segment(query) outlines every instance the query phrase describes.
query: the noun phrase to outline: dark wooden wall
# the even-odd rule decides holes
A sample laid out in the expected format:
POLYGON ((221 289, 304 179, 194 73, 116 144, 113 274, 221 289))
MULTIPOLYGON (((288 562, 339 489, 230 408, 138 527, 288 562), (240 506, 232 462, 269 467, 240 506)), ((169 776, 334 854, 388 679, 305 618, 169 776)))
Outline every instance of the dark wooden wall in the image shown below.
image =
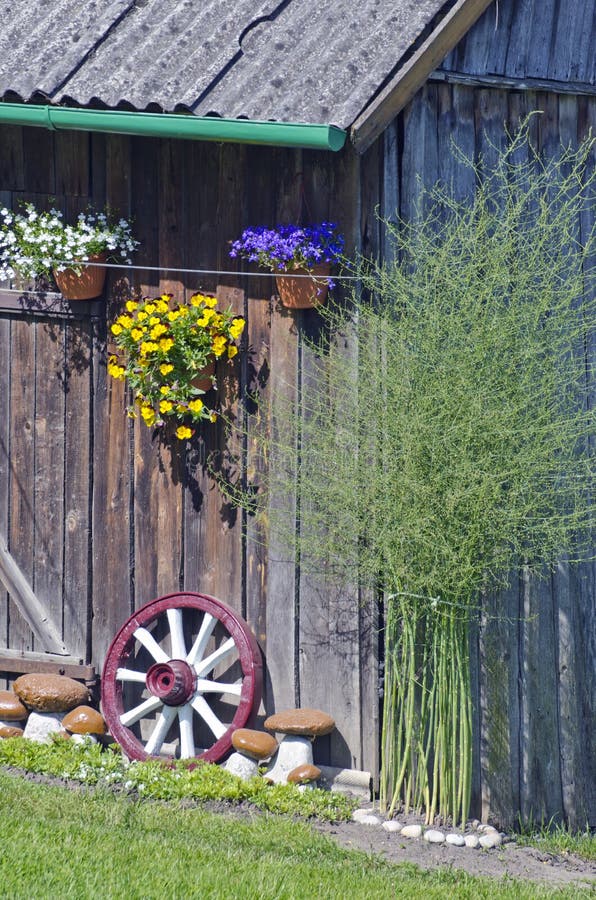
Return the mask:
MULTIPOLYGON (((336 596, 300 572, 276 539, 224 502, 205 466, 209 452, 223 448, 222 426, 207 428, 185 446, 157 440, 143 425, 125 418, 125 387, 106 378, 107 322, 119 308, 130 287, 122 276, 111 275, 107 307, 96 317, 66 318, 58 312, 36 315, 25 309, 0 311, 0 532, 36 593, 51 606, 70 652, 100 667, 110 639, 134 609, 156 596, 182 588, 212 593, 245 614, 260 643, 268 666, 264 710, 300 705, 320 706, 336 716, 338 732, 318 745, 319 761, 376 770, 378 762, 378 620, 375 607, 355 595, 336 596)), ((520 117, 537 108, 536 139, 545 153, 582 136, 594 120, 593 99, 429 83, 365 156, 295 151, 3 128, 0 132, 0 202, 14 205, 20 197, 47 203, 50 195, 70 213, 92 201, 135 217, 135 230, 143 245, 135 261, 162 270, 137 272, 133 280, 142 293, 218 288, 248 320, 247 350, 226 380, 230 400, 250 390, 298 390, 309 378, 309 356, 302 337, 317 328, 316 312, 289 313, 270 300, 271 281, 261 277, 179 275, 163 267, 233 269, 226 245, 246 224, 329 218, 339 222, 351 248, 389 254, 375 208, 388 217, 410 214, 420 185, 444 179, 463 197, 473 186, 452 163, 450 140, 472 155, 504 142, 504 123, 514 126, 520 117)), ((475 804, 505 823, 521 815, 566 815, 576 824, 595 823, 594 768, 595 567, 570 570, 563 562, 556 577, 538 586, 521 581, 506 597, 492 598, 473 641, 476 724, 475 804)), ((33 636, 6 595, 0 607, 1 644, 14 649, 35 649, 33 636)), ((251 436, 237 447, 241 469, 252 465, 251 436)), ((286 506, 290 522, 296 513, 292 503, 286 506)))

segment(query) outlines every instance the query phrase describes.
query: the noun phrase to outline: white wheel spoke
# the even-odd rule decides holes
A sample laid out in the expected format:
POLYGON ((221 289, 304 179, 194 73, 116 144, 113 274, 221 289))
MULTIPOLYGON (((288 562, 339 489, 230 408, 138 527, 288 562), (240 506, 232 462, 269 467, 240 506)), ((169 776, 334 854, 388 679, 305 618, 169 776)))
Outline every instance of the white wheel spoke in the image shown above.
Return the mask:
POLYGON ((167 615, 171 636, 171 648, 172 658, 177 659, 185 659, 186 653, 186 648, 183 630, 183 624, 182 609, 178 608, 167 609, 167 615))
POLYGON ((187 663, 193 667, 197 662, 201 660, 206 646, 211 636, 217 622, 216 618, 209 613, 205 613, 203 619, 199 632, 191 650, 186 659, 187 663))
POLYGON ((227 727, 220 720, 211 709, 204 698, 199 695, 192 700, 191 704, 193 708, 197 713, 205 722, 211 730, 218 740, 226 731, 227 727))
POLYGON ((123 726, 128 727, 138 721, 145 716, 155 711, 162 705, 162 701, 157 697, 150 697, 134 708, 120 716, 120 721, 123 726))
POLYGON ((181 744, 180 746, 181 758, 187 759, 195 756, 195 748, 193 734, 193 720, 192 710, 190 704, 185 704, 177 709, 179 719, 181 744))
POLYGON ((203 679, 197 679, 196 691, 200 693, 211 693, 228 694, 240 696, 242 691, 242 684, 238 683, 226 683, 203 679))
POLYGON ((147 650, 153 657, 156 662, 167 662, 170 658, 155 640, 149 631, 143 627, 139 627, 134 631, 134 636, 147 650))
POLYGON ((116 679, 121 681, 132 682, 145 683, 146 679, 146 673, 124 668, 118 668, 116 674, 116 679))
POLYGON ((171 724, 175 717, 176 712, 176 708, 165 706, 158 717, 155 728, 145 746, 145 750, 149 755, 159 753, 171 724))
POLYGON ((222 662, 236 650, 235 640, 231 637, 226 641, 215 651, 195 666, 196 672, 199 677, 207 674, 218 664, 222 662))

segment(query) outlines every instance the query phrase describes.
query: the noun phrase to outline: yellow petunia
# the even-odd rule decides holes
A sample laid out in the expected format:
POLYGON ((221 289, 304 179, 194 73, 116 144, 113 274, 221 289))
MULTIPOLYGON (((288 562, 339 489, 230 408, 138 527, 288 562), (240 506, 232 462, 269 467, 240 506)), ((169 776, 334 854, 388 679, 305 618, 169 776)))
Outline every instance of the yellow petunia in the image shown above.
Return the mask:
POLYGON ((170 350, 174 344, 173 338, 162 338, 159 342, 159 348, 162 352, 166 352, 170 350))
POLYGON ((204 405, 202 399, 198 398, 189 402, 188 406, 189 410, 193 413, 200 413, 204 405))
POLYGON ((215 356, 219 357, 224 353, 226 345, 226 337, 219 335, 213 338, 212 345, 212 350, 215 356))
POLYGON ((231 344, 228 346, 227 353, 228 359, 232 359, 238 353, 238 349, 235 345, 231 344))
POLYGON ((164 363, 160 365, 159 369, 160 373, 164 376, 168 375, 173 369, 174 367, 172 364, 168 363, 164 363))
POLYGON ((245 320, 242 318, 235 318, 231 324, 229 331, 232 338, 237 339, 240 337, 243 332, 245 325, 245 320))
POLYGON ((159 408, 160 412, 164 414, 170 412, 173 408, 174 404, 171 401, 163 399, 165 400, 160 401, 159 408))
POLYGON ((175 433, 177 438, 181 440, 185 440, 191 438, 193 433, 191 429, 187 426, 182 425, 178 427, 175 433))

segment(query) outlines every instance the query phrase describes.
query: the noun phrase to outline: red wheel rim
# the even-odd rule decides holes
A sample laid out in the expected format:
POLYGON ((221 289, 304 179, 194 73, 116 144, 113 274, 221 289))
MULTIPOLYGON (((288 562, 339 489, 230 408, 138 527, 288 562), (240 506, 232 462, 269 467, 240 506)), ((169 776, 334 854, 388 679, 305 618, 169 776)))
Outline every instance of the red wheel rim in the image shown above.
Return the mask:
POLYGON ((102 675, 102 709, 110 732, 129 758, 140 760, 159 753, 167 735, 179 727, 181 756, 217 762, 230 751, 232 732, 251 723, 260 705, 262 686, 262 661, 257 642, 243 618, 221 601, 204 594, 185 592, 171 594, 152 601, 141 608, 124 624, 113 640, 107 652, 102 675), (214 710, 221 695, 232 695, 238 702, 230 722, 222 721, 214 710), (232 683, 209 677, 217 667, 229 664, 239 671, 239 679, 232 683), (197 751, 194 735, 200 725, 203 735, 208 731, 214 743, 197 751), (207 653, 217 634, 221 639, 219 646, 207 653), (153 727, 148 739, 141 734, 143 727, 149 728, 153 727), (194 631, 188 632, 189 623, 194 623, 194 631))

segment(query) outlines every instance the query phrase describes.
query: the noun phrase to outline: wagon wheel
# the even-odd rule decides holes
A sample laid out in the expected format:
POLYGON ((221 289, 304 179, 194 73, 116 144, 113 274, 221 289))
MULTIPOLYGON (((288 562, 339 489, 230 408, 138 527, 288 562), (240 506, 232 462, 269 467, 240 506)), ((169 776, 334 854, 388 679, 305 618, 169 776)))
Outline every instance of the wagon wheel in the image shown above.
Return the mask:
POLYGON ((262 665, 259 648, 245 621, 229 607, 212 597, 197 593, 174 593, 150 602, 137 611, 117 633, 108 650, 102 675, 102 710, 111 733, 131 760, 161 755, 218 761, 230 750, 233 731, 249 723, 261 703, 262 665))

